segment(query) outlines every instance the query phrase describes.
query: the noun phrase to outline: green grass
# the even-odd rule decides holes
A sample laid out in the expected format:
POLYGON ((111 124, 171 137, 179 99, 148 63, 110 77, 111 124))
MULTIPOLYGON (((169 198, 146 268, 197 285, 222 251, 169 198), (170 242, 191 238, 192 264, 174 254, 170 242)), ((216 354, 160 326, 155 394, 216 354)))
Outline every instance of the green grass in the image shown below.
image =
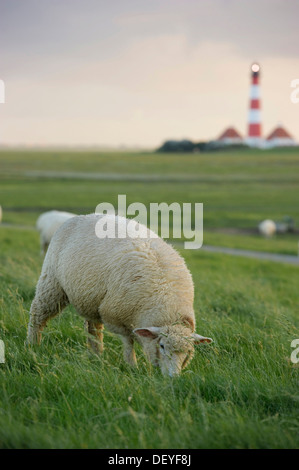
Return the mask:
POLYGON ((298 296, 299 267, 196 251, 181 251, 193 275, 195 287, 195 309, 198 332, 215 339, 212 345, 198 347, 192 364, 175 380, 164 378, 146 362, 141 349, 137 348, 139 368, 134 371, 123 362, 121 341, 106 331, 104 356, 96 357, 87 350, 83 322, 71 306, 50 322, 43 335, 41 347, 28 348, 24 345, 30 306, 41 267, 38 233, 33 228, 37 217, 42 211, 55 208, 81 213, 93 212, 97 204, 104 201, 116 204, 118 194, 127 194, 128 203, 139 201, 149 206, 150 202, 204 202, 204 243, 240 248, 294 254, 298 251, 298 234, 279 235, 268 241, 256 234, 230 233, 228 229, 253 229, 263 217, 278 220, 289 214, 299 226, 299 151, 295 149, 288 151, 252 151, 195 155, 165 155, 129 153, 8 151, 0 151, 0 203, 3 208, 3 223, 0 227, 0 339, 4 339, 6 350, 6 364, 0 364, 0 448, 11 448, 296 448, 299 444, 299 427, 298 366, 290 362, 292 340, 299 337, 298 296), (40 177, 28 172, 50 171, 133 174, 175 175, 183 181, 145 182, 109 181, 40 177), (185 178, 198 180, 186 183, 185 178))
POLYGON ((252 250, 255 251, 260 251, 290 255, 298 255, 298 244, 299 238, 298 234, 276 234, 270 239, 261 237, 258 233, 250 235, 239 235, 222 233, 221 231, 217 233, 206 230, 204 232, 204 244, 231 248, 252 250))
POLYGON ((204 243, 209 244, 297 255, 298 249, 298 234, 275 237, 271 240, 265 240, 260 235, 248 236, 225 233, 214 233, 215 229, 255 229, 260 221, 267 218, 279 221, 286 215, 291 216, 299 226, 299 153, 298 149, 276 151, 262 151, 252 150, 230 153, 188 154, 175 155, 146 153, 119 153, 39 151, 0 151, 0 202, 4 210, 3 221, 9 223, 34 226, 37 217, 42 211, 55 208, 80 213, 91 213, 100 202, 110 202, 117 206, 117 194, 126 194, 128 203, 137 201, 145 204, 148 209, 151 202, 204 202, 204 243), (129 182, 125 181, 98 181, 82 179, 70 179, 35 176, 34 171, 45 171, 66 172, 103 173, 159 175, 168 181, 129 182), (178 181, 171 181, 172 177, 183 178, 178 181))
POLYGON ((197 175, 203 179, 216 180, 223 178, 230 180, 240 178, 256 180, 275 180, 281 181, 284 176, 287 181, 291 179, 298 182, 299 152, 298 148, 288 149, 264 150, 246 150, 230 152, 221 152, 197 154, 163 154, 147 152, 129 152, 71 151, 1 150, 0 157, 2 176, 31 171, 47 171, 115 173, 135 174, 184 175, 197 175))
POLYGON ((183 253, 192 272, 196 288, 195 309, 199 332, 214 337, 215 343, 211 346, 199 347, 189 368, 176 380, 164 378, 145 361, 142 352, 138 347, 139 370, 132 370, 122 361, 120 340, 106 331, 104 356, 98 358, 87 351, 82 319, 70 307, 48 324, 41 347, 29 348, 25 346, 28 312, 41 266, 37 234, 33 231, 2 228, 0 232, 1 264, 0 336, 6 347, 6 363, 0 365, 0 448, 220 448, 290 448, 299 446, 298 367, 290 363, 291 341, 299 336, 298 303, 298 269, 290 266, 190 251, 183 253))

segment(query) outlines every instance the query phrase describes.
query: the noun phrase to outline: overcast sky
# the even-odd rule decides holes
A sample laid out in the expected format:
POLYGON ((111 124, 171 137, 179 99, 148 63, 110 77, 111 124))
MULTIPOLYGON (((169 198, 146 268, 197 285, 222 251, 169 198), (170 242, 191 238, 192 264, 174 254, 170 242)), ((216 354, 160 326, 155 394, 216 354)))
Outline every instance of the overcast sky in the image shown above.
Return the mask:
POLYGON ((246 131, 250 64, 258 60, 262 69, 261 85, 264 134, 268 134, 278 123, 282 123, 299 141, 299 105, 290 101, 291 81, 299 77, 299 0, 0 0, 0 78, 6 83, 6 103, 0 105, 0 142, 12 144, 51 144, 118 145, 154 147, 166 139, 189 138, 196 141, 216 138, 228 125, 233 125, 244 135, 246 131))

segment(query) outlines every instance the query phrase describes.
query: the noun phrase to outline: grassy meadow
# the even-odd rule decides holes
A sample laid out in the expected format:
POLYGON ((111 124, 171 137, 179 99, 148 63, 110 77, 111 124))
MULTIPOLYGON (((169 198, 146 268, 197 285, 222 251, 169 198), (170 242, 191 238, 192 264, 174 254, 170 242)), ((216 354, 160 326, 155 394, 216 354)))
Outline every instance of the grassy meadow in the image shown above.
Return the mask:
POLYGON ((298 235, 276 235, 272 240, 265 240, 254 232, 247 236, 246 231, 254 231, 261 220, 269 218, 280 222, 284 216, 292 216, 299 227, 299 149, 289 149, 277 151, 258 151, 250 150, 230 153, 182 154, 128 153, 63 151, 0 151, 0 203, 5 209, 3 221, 9 223, 34 226, 37 217, 42 211, 54 208, 82 214, 94 212, 96 206, 102 202, 110 202, 117 206, 117 194, 126 194, 128 204, 138 201, 143 203, 148 207, 151 202, 202 202, 204 206, 204 243, 232 247, 297 255, 298 251, 298 235), (110 180, 87 179, 86 175, 93 179, 97 174, 115 176, 110 180), (245 230, 243 235, 231 233, 230 229, 245 230))
POLYGON ((121 341, 106 330, 104 354, 99 358, 88 351, 82 320, 71 307, 49 322, 40 347, 28 348, 25 344, 29 310, 42 263, 38 234, 34 229, 36 218, 43 211, 55 208, 80 213, 90 213, 102 201, 117 203, 117 194, 126 194, 128 202, 196 202, 204 202, 204 243, 279 253, 298 254, 298 234, 278 235, 267 241, 253 231, 263 218, 281 220, 284 215, 291 215, 299 227, 299 151, 294 149, 275 151, 247 151, 231 153, 168 155, 148 153, 134 153, 34 151, 0 151, 0 203, 3 209, 3 222, 0 226, 0 338, 5 342, 6 362, 0 365, 0 448, 299 448, 299 367, 290 361, 292 339, 299 338, 299 272, 297 266, 240 258, 194 250, 180 250, 192 274, 195 286, 195 310, 198 332, 215 339, 211 346, 199 346, 189 367, 176 379, 165 378, 146 362, 140 347, 137 347, 139 370, 133 370, 123 362, 121 341), (115 180, 87 179, 85 173, 118 175, 115 180), (147 176, 140 182, 134 175, 147 176))

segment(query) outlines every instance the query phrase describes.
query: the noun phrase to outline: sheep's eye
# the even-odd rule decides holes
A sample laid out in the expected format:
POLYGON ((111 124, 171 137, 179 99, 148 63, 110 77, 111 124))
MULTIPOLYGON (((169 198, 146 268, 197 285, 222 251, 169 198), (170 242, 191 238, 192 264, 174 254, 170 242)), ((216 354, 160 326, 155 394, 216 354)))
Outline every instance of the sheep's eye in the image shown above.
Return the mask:
POLYGON ((164 345, 162 344, 160 344, 160 348, 164 350, 164 345))

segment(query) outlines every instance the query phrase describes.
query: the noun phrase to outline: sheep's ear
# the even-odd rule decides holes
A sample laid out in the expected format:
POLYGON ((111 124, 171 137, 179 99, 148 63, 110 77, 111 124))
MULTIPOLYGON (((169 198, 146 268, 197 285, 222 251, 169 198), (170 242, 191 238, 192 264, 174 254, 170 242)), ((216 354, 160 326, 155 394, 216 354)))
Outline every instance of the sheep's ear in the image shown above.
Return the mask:
POLYGON ((160 333, 161 329, 162 328, 156 327, 149 327, 145 328, 137 328, 133 330, 133 334, 134 333, 139 336, 146 337, 150 339, 154 339, 157 338, 160 333))
POLYGON ((201 336, 201 335, 194 333, 193 332, 192 337, 194 340, 195 344, 204 343, 210 343, 214 341, 210 338, 201 336))

